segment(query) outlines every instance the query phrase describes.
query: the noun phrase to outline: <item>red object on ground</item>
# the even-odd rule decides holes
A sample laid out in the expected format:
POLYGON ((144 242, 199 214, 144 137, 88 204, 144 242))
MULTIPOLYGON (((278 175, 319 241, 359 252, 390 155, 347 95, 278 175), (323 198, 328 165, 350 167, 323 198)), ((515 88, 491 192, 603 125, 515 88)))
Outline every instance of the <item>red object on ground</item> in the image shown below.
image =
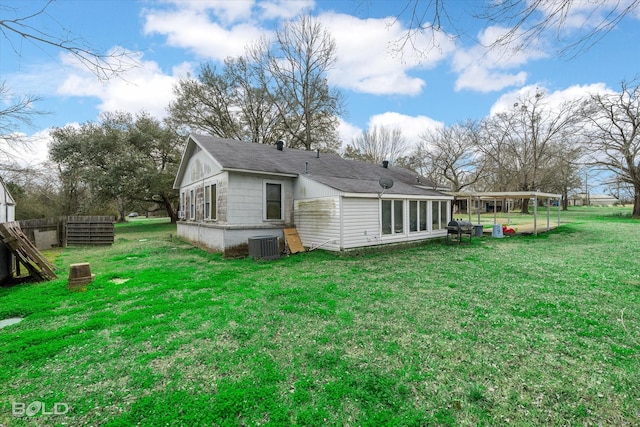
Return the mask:
POLYGON ((507 226, 503 226, 503 234, 515 234, 515 230, 512 228, 508 228, 507 226))

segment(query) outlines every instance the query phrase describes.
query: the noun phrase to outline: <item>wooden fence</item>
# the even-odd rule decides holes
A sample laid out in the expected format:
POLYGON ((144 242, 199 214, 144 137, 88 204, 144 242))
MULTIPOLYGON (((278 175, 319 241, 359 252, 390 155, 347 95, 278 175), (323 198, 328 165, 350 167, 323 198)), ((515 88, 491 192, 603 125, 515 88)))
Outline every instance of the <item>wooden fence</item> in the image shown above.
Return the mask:
POLYGON ((66 246, 111 245, 114 241, 114 216, 71 216, 67 218, 66 227, 66 246))
POLYGON ((36 247, 40 250, 48 249, 54 247, 89 245, 111 245, 114 241, 114 216, 71 216, 67 217, 51 218, 18 221, 23 232, 36 247))

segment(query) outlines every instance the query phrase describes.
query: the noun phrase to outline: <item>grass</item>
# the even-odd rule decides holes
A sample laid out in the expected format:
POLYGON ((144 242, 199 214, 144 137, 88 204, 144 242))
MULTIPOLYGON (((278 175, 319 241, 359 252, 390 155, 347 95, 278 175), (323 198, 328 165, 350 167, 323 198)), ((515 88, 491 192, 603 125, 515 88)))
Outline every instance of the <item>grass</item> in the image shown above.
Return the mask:
POLYGON ((575 208, 563 215, 563 225, 550 233, 501 239, 474 238, 471 245, 446 245, 434 241, 417 247, 338 254, 316 251, 262 263, 250 259, 226 260, 178 241, 171 224, 139 220, 118 226, 113 247, 67 248, 54 256, 60 280, 0 289, 0 319, 23 315, 24 322, 0 330, 0 425, 99 425, 103 426, 214 425, 226 426, 293 425, 317 426, 442 425, 602 425, 631 426, 640 424, 640 273, 638 250, 640 223, 627 215, 629 209, 575 208), (96 278, 85 293, 71 293, 65 288, 69 264, 89 261, 96 278), (41 401, 49 413, 56 402, 68 404, 68 413, 13 417, 12 403, 41 401))

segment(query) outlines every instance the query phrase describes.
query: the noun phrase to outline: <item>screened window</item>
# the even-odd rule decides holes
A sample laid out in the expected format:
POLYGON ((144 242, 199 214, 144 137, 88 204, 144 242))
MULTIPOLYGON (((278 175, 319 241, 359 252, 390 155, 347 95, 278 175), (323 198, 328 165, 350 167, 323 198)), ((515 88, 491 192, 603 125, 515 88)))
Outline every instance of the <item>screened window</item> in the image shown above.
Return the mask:
POLYGON ((204 205, 205 219, 210 219, 211 217, 211 186, 205 186, 204 197, 204 205))
POLYGON ((216 185, 205 186, 205 190, 204 202, 205 212, 205 219, 216 219, 217 208, 216 205, 216 185))
POLYGON ((392 200, 382 200, 382 234, 392 234, 392 200))
POLYGON ((446 227, 447 217, 447 212, 448 206, 446 201, 432 201, 432 229, 435 230, 443 229, 446 227))
POLYGON ((427 201, 409 201, 409 232, 421 232, 428 231, 427 201))
POLYGON ((426 231, 428 230, 427 209, 427 202, 425 201, 420 201, 419 204, 419 230, 422 231, 426 231))
POLYGON ((282 220, 282 185, 273 183, 266 183, 265 186, 266 201, 265 199, 266 207, 265 211, 266 213, 266 220, 282 220))
POLYGON ((436 201, 432 201, 432 230, 439 230, 440 228, 440 202, 436 201))
POLYGON ((404 209, 403 211, 404 206, 403 201, 395 200, 394 203, 394 220, 393 218, 394 226, 394 233, 403 233, 404 229, 404 209))
POLYGON ((195 219, 195 203, 194 190, 190 190, 189 197, 189 207, 190 205, 189 211, 190 215, 190 219, 195 219))
POLYGON ((440 220, 441 228, 443 229, 446 227, 447 223, 447 202, 441 200, 440 205, 440 220))
POLYGON ((416 201, 410 201, 409 204, 409 222, 410 232, 417 232, 418 230, 418 202, 416 201))
POLYGON ((383 200, 381 206, 382 234, 389 234, 404 233, 404 204, 402 200, 383 200))
POLYGON ((215 184, 211 186, 211 205, 210 218, 215 220, 216 218, 217 220, 217 187, 215 184))

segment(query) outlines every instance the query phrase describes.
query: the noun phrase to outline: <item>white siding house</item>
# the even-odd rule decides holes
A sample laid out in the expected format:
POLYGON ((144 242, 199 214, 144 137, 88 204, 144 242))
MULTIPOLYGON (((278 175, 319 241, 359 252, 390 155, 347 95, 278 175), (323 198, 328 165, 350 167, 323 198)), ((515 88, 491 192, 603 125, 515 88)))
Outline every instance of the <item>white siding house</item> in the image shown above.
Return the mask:
POLYGON ((406 169, 343 159, 337 155, 284 148, 191 134, 188 140, 174 185, 180 192, 180 216, 178 236, 195 244, 231 256, 246 255, 249 237, 267 235, 283 237, 282 228, 295 227, 305 247, 337 251, 393 243, 399 243, 445 236, 452 197, 434 189, 434 184, 406 169), (380 178, 392 179, 395 184, 386 190, 379 185, 380 178))
MULTIPOLYGON (((0 179, 0 223, 15 222, 15 202, 7 188, 3 180, 0 179)), ((3 243, 0 243, 0 283, 4 283, 12 277, 14 273, 14 265, 15 265, 12 253, 3 243)))

